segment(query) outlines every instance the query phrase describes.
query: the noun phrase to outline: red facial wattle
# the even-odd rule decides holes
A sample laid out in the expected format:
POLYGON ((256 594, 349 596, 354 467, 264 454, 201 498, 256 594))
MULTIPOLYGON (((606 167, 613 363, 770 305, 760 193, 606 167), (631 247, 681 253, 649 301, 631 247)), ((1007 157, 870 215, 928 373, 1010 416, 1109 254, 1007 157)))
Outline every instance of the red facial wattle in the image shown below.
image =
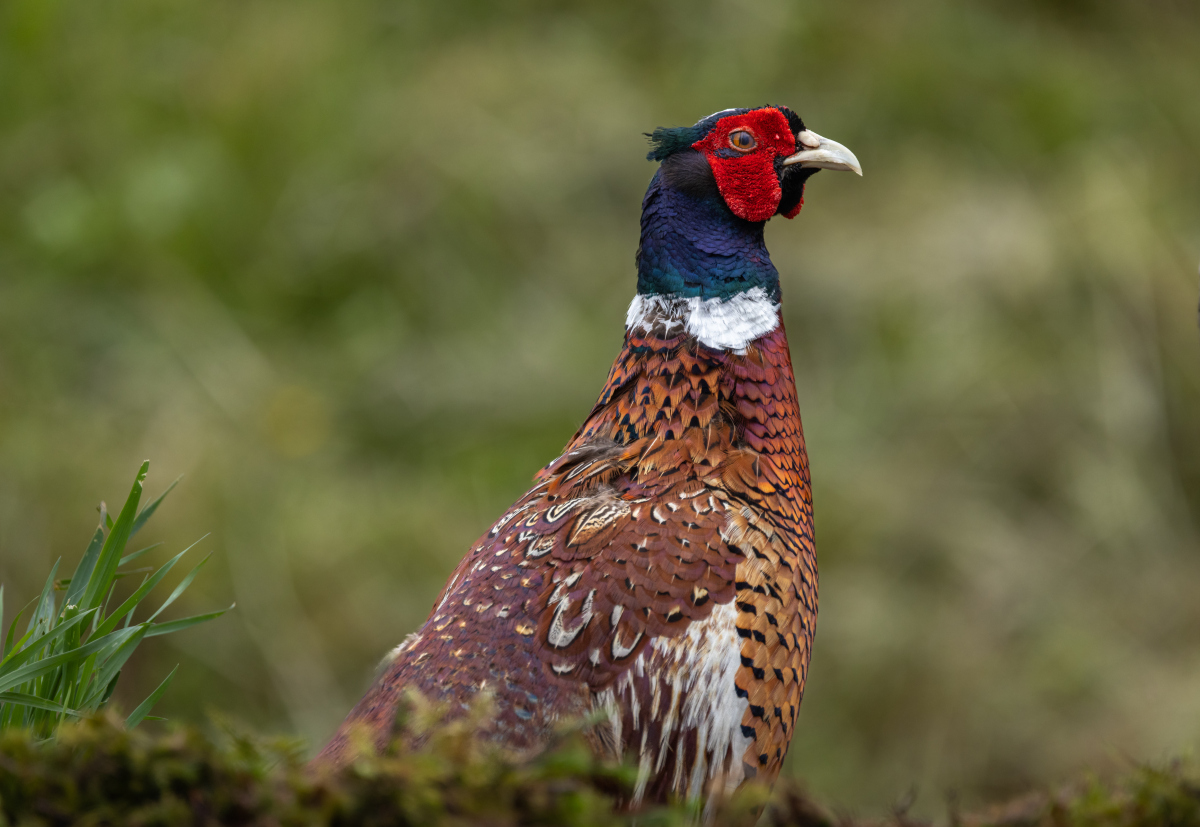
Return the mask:
MULTIPOLYGON (((796 151, 795 139, 786 117, 778 109, 768 108, 720 118, 703 140, 692 143, 692 148, 705 153, 722 197, 734 214, 748 221, 766 221, 776 213, 783 195, 775 165, 776 158, 787 157, 796 151), (730 134, 739 130, 748 131, 756 142, 755 149, 742 153, 730 145, 730 134)), ((792 218, 799 210, 798 206, 786 216, 792 218)))

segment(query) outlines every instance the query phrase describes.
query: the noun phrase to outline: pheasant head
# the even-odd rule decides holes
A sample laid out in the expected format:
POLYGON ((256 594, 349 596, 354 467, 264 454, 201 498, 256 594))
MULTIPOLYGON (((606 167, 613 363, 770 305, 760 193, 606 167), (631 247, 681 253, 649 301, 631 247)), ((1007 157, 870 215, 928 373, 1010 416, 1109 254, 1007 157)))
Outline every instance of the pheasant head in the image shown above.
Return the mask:
MULTIPOLYGON (((649 135, 652 147, 647 159, 661 162, 643 201, 641 239, 637 255, 639 304, 636 300, 626 327, 635 321, 632 314, 657 304, 660 297, 719 301, 726 313, 760 319, 768 330, 774 327, 780 294, 778 274, 764 245, 764 223, 778 213, 792 219, 800 210, 806 181, 820 169, 851 170, 861 175, 860 163, 849 149, 808 129, 798 115, 784 106, 753 109, 730 109, 712 114, 690 127, 659 128, 649 135), (752 299, 750 307, 744 300, 728 306, 727 301, 738 297, 752 299)), ((734 342, 738 349, 766 330, 739 324, 751 336, 718 337, 714 343, 734 342)), ((711 343, 697 330, 691 330, 704 343, 711 343)))
POLYGON ((799 116, 789 108, 771 106, 757 109, 728 109, 710 115, 691 127, 657 129, 649 136, 653 147, 647 159, 666 162, 663 167, 675 177, 684 179, 696 190, 711 181, 731 213, 747 221, 762 223, 778 213, 792 219, 800 210, 805 181, 819 169, 850 170, 862 175, 856 156, 844 146, 808 130, 799 116))

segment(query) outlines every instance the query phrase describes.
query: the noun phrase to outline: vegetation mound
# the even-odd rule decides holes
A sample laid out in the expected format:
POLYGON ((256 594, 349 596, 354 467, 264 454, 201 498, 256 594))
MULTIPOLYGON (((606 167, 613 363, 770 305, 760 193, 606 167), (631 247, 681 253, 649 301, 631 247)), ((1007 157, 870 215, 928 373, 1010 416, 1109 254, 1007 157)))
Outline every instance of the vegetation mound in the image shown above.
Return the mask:
MULTIPOLYGON (((193 727, 179 726, 157 733, 129 729, 109 713, 62 726, 53 740, 38 740, 28 728, 0 733, 0 827, 35 825, 476 825, 669 825, 694 823, 699 813, 683 805, 629 813, 619 802, 634 778, 631 769, 597 763, 579 738, 567 734, 551 749, 527 762, 510 761, 473 738, 471 718, 436 729, 423 746, 410 750, 398 744, 382 755, 365 757, 336 775, 311 772, 305 767, 298 741, 253 739, 227 730, 214 738, 193 727)), ((1179 763, 1163 768, 1138 768, 1119 781, 1082 783, 1053 794, 1034 794, 975 815, 948 814, 947 822, 965 827, 1132 827, 1200 825, 1200 775, 1191 764, 1179 763)), ((782 780, 771 797, 760 789, 748 789, 716 814, 716 824, 751 824, 765 802, 764 827, 853 827, 890 824, 912 827, 920 823, 897 811, 885 817, 867 819, 833 814, 812 802, 792 780, 782 780)))

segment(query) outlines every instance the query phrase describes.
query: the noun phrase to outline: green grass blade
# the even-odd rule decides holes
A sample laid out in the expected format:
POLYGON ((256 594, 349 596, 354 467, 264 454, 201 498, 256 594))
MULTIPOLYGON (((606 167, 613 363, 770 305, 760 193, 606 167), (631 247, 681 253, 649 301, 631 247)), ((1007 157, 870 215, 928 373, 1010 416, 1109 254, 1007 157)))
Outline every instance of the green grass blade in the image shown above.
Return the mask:
POLYGON ((36 636, 39 623, 44 622, 48 626, 54 615, 55 602, 53 592, 54 579, 61 561, 61 557, 53 566, 49 577, 39 598, 34 612, 30 620, 29 629, 36 636))
POLYGON ((65 708, 61 705, 26 693, 14 692, 0 692, 0 703, 8 703, 51 712, 58 714, 63 712, 74 717, 80 717, 84 714, 74 709, 65 708))
POLYGON ((71 583, 63 605, 77 604, 92 573, 97 559, 104 544, 106 515, 102 503, 101 510, 101 520, 84 554, 76 568, 71 579, 71 583))
POLYGON ((148 566, 129 570, 127 571, 118 571, 114 576, 114 580, 118 580, 138 574, 144 574, 153 571, 153 567, 148 566))
MULTIPOLYGON (((18 623, 24 610, 23 609, 18 612, 9 628, 4 645, 4 658, 14 649, 13 639, 18 623)), ((32 630, 30 630, 17 642, 16 647, 24 646, 24 644, 32 634, 32 630)))
POLYGON ((172 482, 154 501, 150 503, 138 513, 136 518, 133 523, 129 536, 131 538, 138 533, 147 521, 155 512, 163 500, 176 486, 182 479, 182 475, 172 482))
POLYGON ((149 464, 146 460, 141 466, 129 495, 101 550, 92 573, 85 588, 79 605, 85 610, 100 606, 111 586, 113 577, 122 555, 136 512, 149 464))
POLYGON ((93 610, 78 615, 58 625, 46 634, 37 638, 27 647, 15 649, 0 662, 0 675, 19 667, 23 663, 29 660, 40 651, 63 637, 74 628, 85 622, 97 610, 93 610))
POLYGON ((233 609, 236 603, 226 609, 167 622, 152 624, 146 633, 146 637, 152 637, 179 631, 209 620, 214 619, 233 609))
POLYGON ((103 651, 91 652, 86 659, 80 663, 71 665, 66 668, 74 670, 77 677, 75 684, 70 690, 70 699, 77 706, 81 706, 78 702, 85 696, 89 688, 91 680, 96 670, 96 662, 104 653, 103 651))
POLYGON ((151 694, 129 715, 125 722, 126 728, 131 729, 135 727, 144 720, 152 708, 162 697, 178 669, 178 664, 151 694))
POLYGON ((148 620, 152 621, 164 611, 169 606, 188 588, 198 572, 207 562, 212 555, 208 555, 199 562, 183 579, 167 599, 151 616, 148 620))
POLYGON ((115 691, 116 686, 121 674, 121 670, 117 670, 113 675, 95 706, 97 708, 102 708, 107 705, 112 696, 115 691))
POLYGON ((41 677, 64 665, 81 659, 112 645, 113 641, 109 640, 114 635, 109 635, 104 638, 91 640, 77 649, 45 658, 0 676, 0 692, 7 691, 30 680, 41 677))
POLYGON ((159 547, 162 543, 158 542, 122 557, 118 565, 118 567, 124 566, 137 559, 148 552, 159 547))
POLYGON ((101 623, 95 634, 106 634, 116 628, 117 623, 129 612, 135 608, 141 601, 162 579, 171 569, 181 557, 194 547, 201 540, 198 540, 166 563, 137 589, 129 598, 101 623))
POLYGON ((113 635, 125 635, 125 639, 120 642, 103 662, 92 683, 92 690, 78 706, 85 709, 102 706, 112 691, 114 681, 125 663, 146 635, 147 628, 145 623, 127 630, 123 630, 113 635))

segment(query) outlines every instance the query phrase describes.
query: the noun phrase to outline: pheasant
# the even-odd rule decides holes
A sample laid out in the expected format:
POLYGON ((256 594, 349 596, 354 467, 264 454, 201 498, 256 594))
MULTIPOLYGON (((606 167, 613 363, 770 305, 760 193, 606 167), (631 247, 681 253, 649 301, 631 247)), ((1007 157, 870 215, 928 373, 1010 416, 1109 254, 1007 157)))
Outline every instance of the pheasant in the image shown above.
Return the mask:
POLYGON ((773 782, 785 758, 803 694, 817 615, 817 576, 809 470, 787 340, 780 315, 780 279, 764 245, 764 223, 774 215, 797 216, 807 179, 820 169, 862 171, 850 150, 807 129, 792 109, 772 106, 719 111, 688 127, 655 129, 648 159, 661 162, 643 199, 637 292, 627 312, 625 341, 594 407, 560 456, 536 474, 533 487, 494 523, 457 566, 423 626, 394 649, 376 681, 316 760, 336 766, 350 760, 350 731, 362 727, 382 744, 391 736, 398 700, 407 687, 459 710, 485 689, 493 695, 494 712, 485 735, 518 752, 536 749, 567 719, 590 717, 589 745, 601 755, 631 760, 638 768, 632 802, 726 795, 751 778, 773 782))

